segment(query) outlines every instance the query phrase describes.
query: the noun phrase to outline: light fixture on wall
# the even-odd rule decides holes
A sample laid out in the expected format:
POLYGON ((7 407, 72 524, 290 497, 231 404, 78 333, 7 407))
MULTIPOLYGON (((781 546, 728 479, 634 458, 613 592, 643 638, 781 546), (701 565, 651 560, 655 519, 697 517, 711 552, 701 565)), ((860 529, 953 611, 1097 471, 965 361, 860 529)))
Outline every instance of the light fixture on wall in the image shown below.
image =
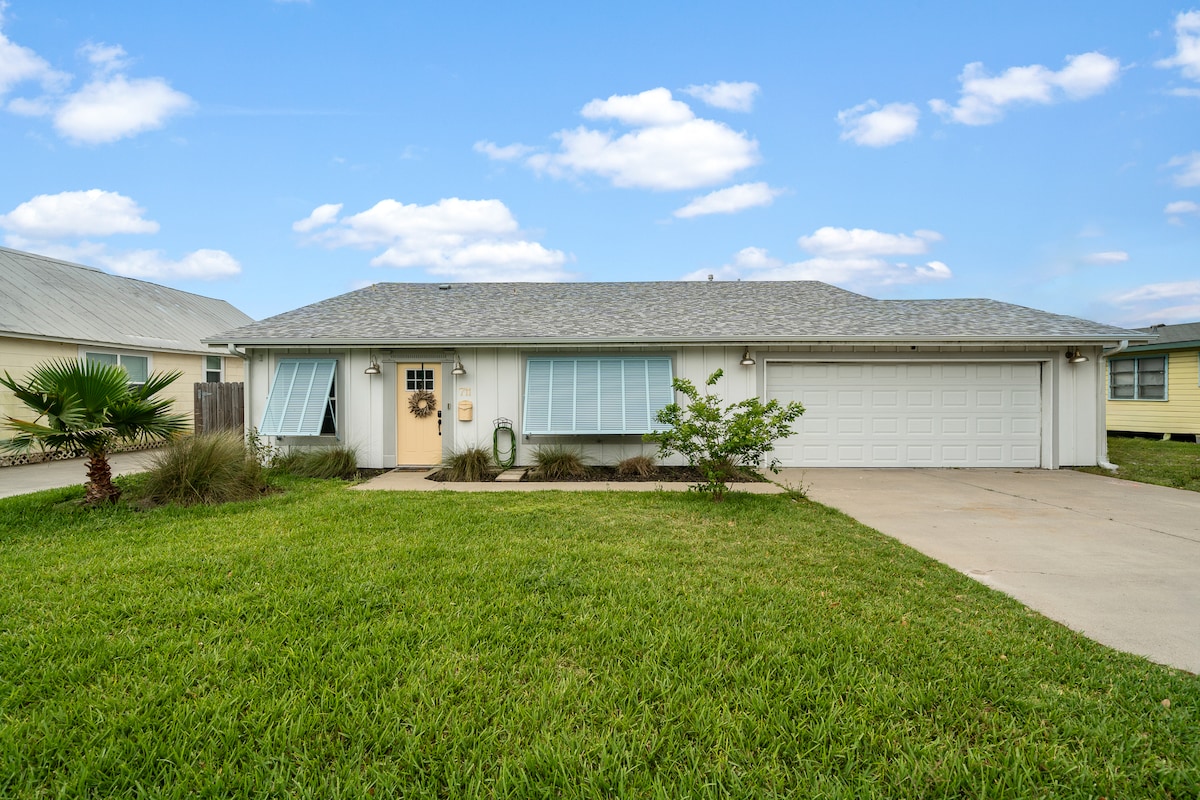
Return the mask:
POLYGON ((465 368, 456 353, 455 358, 454 368, 451 370, 451 374, 455 376, 462 376, 466 374, 465 368))
POLYGON ((364 371, 364 374, 369 375, 377 375, 381 374, 381 369, 373 353, 370 355, 370 362, 368 366, 364 371))
POLYGON ((1082 354, 1080 349, 1078 346, 1072 350, 1068 350, 1066 355, 1068 363, 1075 364, 1084 363, 1089 361, 1088 356, 1082 354))
POLYGON ((740 363, 743 366, 752 366, 756 364, 755 359, 751 357, 750 351, 747 346, 744 350, 740 363))

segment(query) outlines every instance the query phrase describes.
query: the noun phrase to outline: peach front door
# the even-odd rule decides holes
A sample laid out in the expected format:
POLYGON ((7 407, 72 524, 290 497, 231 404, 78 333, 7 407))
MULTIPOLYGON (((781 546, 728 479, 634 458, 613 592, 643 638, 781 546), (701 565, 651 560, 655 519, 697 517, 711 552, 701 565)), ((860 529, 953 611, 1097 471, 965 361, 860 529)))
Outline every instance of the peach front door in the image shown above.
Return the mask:
POLYGON ((429 466, 438 464, 442 461, 441 408, 444 404, 441 395, 441 364, 397 364, 397 463, 402 466, 416 465, 429 466), (435 400, 420 404, 428 408, 428 413, 423 415, 420 408, 415 413, 412 406, 413 399, 420 391, 434 395, 435 400))

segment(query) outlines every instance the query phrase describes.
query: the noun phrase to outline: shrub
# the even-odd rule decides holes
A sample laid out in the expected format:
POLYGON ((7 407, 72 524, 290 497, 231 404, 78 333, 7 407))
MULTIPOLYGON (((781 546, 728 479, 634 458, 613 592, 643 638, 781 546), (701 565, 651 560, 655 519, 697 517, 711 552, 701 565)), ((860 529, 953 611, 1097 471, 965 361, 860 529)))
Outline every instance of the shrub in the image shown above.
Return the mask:
POLYGON ((477 482, 489 480, 495 470, 491 451, 481 447, 469 447, 461 451, 453 453, 445 458, 443 462, 444 472, 443 476, 447 481, 477 482))
POLYGON ((586 477, 588 473, 588 469, 581 455, 576 451, 560 446, 538 447, 534 453, 535 468, 533 472, 535 477, 547 480, 561 480, 580 479, 586 477))
MULTIPOLYGON (((666 431, 644 434, 644 440, 658 443, 660 455, 679 453, 706 476, 707 482, 694 488, 713 493, 715 501, 723 499, 731 471, 759 467, 776 440, 792 434, 791 424, 805 411, 799 402, 791 402, 784 406, 774 399, 764 404, 755 396, 723 407, 718 396, 706 393, 702 396, 691 380, 675 379, 672 387, 690 400, 685 407, 673 402, 655 415, 658 422, 670 427, 666 431)), ((724 373, 719 368, 706 381, 706 388, 715 385, 724 373)), ((778 472, 778 459, 772 459, 767 466, 774 472, 778 472)))
POLYGON ((656 470, 656 461, 653 456, 637 455, 625 459, 619 462, 616 469, 619 476, 626 477, 650 478, 656 470))
POLYGON ((178 438, 156 453, 140 486, 142 495, 156 504, 177 503, 183 505, 220 503, 246 499, 260 495, 266 486, 261 466, 238 433, 221 432, 178 438))
POLYGON ((350 479, 356 477, 358 470, 358 454, 353 448, 342 446, 337 447, 292 450, 285 454, 277 456, 273 463, 274 468, 284 473, 301 477, 325 479, 350 479))

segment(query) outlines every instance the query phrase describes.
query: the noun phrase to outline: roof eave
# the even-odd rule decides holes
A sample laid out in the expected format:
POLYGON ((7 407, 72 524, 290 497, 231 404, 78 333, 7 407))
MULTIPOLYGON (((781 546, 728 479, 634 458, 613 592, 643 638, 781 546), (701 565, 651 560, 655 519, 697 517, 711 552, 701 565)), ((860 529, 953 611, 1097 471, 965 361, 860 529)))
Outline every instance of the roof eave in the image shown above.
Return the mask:
POLYGON ((272 338, 210 338, 202 340, 207 345, 232 345, 238 347, 334 347, 402 348, 499 347, 621 345, 705 345, 756 346, 784 344, 808 344, 829 343, 894 345, 913 343, 936 344, 985 343, 1102 344, 1124 341, 1149 341, 1122 333, 1111 334, 995 335, 954 336, 939 335, 853 336, 819 336, 659 337, 533 337, 515 338, 449 337, 433 339, 288 337, 272 338))

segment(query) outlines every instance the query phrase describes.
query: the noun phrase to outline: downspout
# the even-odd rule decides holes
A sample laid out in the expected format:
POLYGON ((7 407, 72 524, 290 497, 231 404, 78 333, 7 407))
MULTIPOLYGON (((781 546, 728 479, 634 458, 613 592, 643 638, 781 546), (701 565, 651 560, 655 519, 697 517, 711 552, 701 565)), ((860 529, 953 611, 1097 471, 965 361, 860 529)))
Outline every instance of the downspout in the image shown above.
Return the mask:
MULTIPOLYGON (((1102 397, 1101 407, 1106 412, 1100 416, 1106 421, 1101 432, 1102 452, 1098 465, 1102 468, 1114 472, 1118 471, 1118 466, 1107 460, 1108 452, 1106 414, 1107 391, 1103 390, 1104 385, 1102 382, 1102 391, 1098 394, 1102 397)), ((1129 345, 1129 339, 1120 341, 1116 347, 1110 350, 1102 350, 1101 357, 1106 360, 1110 357, 1124 351, 1129 345)), ((1100 371, 1100 375, 1106 375, 1107 369, 1100 371)))

